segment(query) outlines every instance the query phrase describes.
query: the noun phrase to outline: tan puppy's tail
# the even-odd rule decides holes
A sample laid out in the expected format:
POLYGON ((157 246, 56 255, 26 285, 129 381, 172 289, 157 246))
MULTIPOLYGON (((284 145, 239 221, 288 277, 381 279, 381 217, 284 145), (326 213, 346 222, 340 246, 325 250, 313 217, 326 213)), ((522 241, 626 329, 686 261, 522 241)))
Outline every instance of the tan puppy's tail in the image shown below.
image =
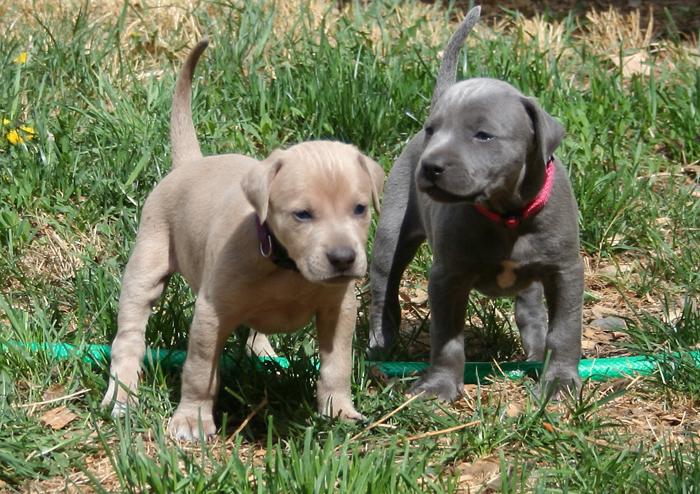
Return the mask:
POLYGON ((431 103, 431 111, 439 98, 445 90, 456 82, 457 70, 457 63, 459 54, 466 38, 479 19, 481 7, 476 5, 469 11, 467 15, 446 45, 440 68, 438 74, 436 84, 431 103))
POLYGON ((201 55, 208 46, 209 42, 205 37, 192 49, 178 75, 173 97, 170 135, 171 139, 173 168, 202 157, 192 118, 191 101, 191 90, 194 70, 201 55))

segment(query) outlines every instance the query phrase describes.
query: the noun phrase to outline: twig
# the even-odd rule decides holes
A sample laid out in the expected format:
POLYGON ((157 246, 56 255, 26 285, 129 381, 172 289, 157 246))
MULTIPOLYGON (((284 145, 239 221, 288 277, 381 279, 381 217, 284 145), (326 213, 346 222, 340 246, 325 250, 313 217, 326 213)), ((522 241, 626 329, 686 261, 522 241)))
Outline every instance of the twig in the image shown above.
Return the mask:
POLYGON ((27 408, 40 406, 66 400, 69 400, 81 396, 85 394, 90 390, 87 389, 82 389, 71 394, 39 402, 37 402, 22 404, 17 405, 18 408, 27 408))
POLYGON ((267 396, 265 396, 262 401, 258 404, 254 410, 252 410, 244 420, 236 429, 231 436, 233 437, 237 436, 248 424, 256 414, 266 406, 267 406, 268 402, 267 396))
POLYGON ((390 418, 421 396, 425 393, 421 392, 415 395, 414 395, 402 404, 389 413, 384 416, 378 420, 374 422, 361 431, 356 434, 351 438, 349 442, 353 442, 363 434, 387 421, 390 418))
POLYGON ((470 422, 461 424, 444 429, 435 431, 431 431, 408 437, 402 440, 408 442, 409 442, 418 440, 438 435, 446 434, 457 431, 462 429, 480 424, 482 420, 477 420, 470 422))

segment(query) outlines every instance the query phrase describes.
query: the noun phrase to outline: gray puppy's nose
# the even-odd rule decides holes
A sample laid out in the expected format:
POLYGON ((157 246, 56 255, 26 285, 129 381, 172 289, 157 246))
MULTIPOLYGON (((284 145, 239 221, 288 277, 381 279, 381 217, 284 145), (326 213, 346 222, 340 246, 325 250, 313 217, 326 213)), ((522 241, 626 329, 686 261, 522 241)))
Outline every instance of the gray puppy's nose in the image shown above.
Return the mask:
POLYGON ((337 247, 330 250, 326 253, 328 259, 331 265, 338 271, 344 271, 350 268, 353 264, 356 258, 356 254, 355 250, 349 247, 337 247))
POLYGON ((421 165, 421 172, 424 178, 432 182, 434 182, 440 177, 444 170, 444 166, 431 162, 423 162, 421 165))

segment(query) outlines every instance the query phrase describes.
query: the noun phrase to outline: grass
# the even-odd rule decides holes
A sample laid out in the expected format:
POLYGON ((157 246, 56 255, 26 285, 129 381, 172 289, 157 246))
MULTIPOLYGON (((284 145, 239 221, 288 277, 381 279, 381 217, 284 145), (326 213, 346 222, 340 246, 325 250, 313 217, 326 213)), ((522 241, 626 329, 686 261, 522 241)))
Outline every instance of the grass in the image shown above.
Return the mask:
MULTIPOLYGON (((263 158, 274 148, 307 139, 332 138, 352 142, 387 168, 425 118, 442 44, 451 33, 453 14, 443 8, 386 1, 347 5, 342 12, 324 3, 189 2, 122 4, 118 2, 63 3, 48 1, 0 8, 3 37, 0 46, 0 246, 0 339, 32 342, 108 343, 115 333, 120 276, 130 251, 144 198, 169 169, 168 116, 175 71, 194 40, 204 33, 213 41, 198 69, 194 100, 195 121, 205 153, 236 151, 263 158), (14 129, 24 142, 9 142, 14 129)), ((279 353, 291 359, 289 370, 251 367, 225 377, 218 408, 222 432, 213 444, 175 444, 163 432, 178 397, 178 374, 155 365, 143 375, 140 407, 124 420, 112 420, 98 405, 106 386, 107 369, 73 358, 62 361, 12 348, 0 354, 0 491, 298 492, 586 492, 696 492, 700 483, 698 370, 683 359, 665 363, 654 376, 586 386, 578 398, 544 407, 530 397, 531 382, 498 381, 465 387, 465 398, 451 405, 417 400, 374 427, 340 423, 315 415, 312 327, 293 336, 274 339, 279 353), (56 424, 46 413, 63 408, 69 422, 56 424)), ((615 333, 588 332, 587 356, 686 350, 700 344, 699 279, 700 70, 697 47, 691 41, 634 39, 623 17, 532 21, 512 16, 493 26, 480 25, 469 41, 462 73, 503 78, 535 97, 568 128, 558 154, 568 166, 579 204, 583 254, 587 263, 586 324, 603 313, 625 317, 628 327, 615 333), (636 53, 646 62, 631 72, 622 62, 636 53)), ((522 356, 513 328, 510 302, 475 298, 468 311, 470 359, 515 359, 522 356)), ((353 392, 360 411, 376 421, 405 404, 407 380, 386 382, 371 375, 364 362, 367 292, 361 285, 353 392)), ((184 349, 193 300, 184 282, 176 278, 150 320, 146 337, 150 345, 184 349)), ((425 353, 425 274, 431 258, 424 247, 408 271, 403 289, 406 324, 402 353, 413 358, 425 353)), ((241 356, 244 337, 231 339, 228 351, 241 356)))

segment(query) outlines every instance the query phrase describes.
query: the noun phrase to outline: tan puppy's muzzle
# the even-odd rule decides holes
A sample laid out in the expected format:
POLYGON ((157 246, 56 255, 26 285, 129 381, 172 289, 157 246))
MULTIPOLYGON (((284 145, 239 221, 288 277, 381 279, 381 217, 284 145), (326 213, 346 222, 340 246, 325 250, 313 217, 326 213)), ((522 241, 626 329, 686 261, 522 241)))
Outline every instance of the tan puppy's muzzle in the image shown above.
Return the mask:
POLYGON ((340 274, 351 270, 357 257, 357 252, 351 247, 345 246, 330 248, 326 253, 326 257, 333 268, 340 274))

